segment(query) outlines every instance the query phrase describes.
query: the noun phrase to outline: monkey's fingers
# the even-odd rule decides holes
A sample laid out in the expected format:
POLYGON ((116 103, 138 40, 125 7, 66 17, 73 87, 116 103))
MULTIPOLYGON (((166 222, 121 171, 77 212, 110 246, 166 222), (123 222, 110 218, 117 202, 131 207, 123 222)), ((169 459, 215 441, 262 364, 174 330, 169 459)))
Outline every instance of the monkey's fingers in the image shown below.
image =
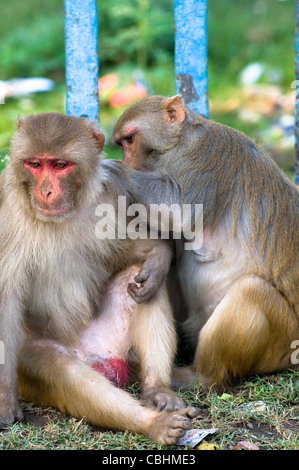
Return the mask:
POLYGON ((141 284, 145 282, 149 277, 149 273, 146 273, 146 272, 142 270, 134 277, 134 281, 139 284, 141 284))
POLYGON ((144 283, 138 287, 135 283, 130 283, 128 284, 128 288, 127 290, 129 294, 133 299, 138 304, 148 301, 155 294, 156 290, 156 288, 154 284, 149 282, 144 283))
POLYGON ((128 286, 127 291, 129 294, 137 304, 139 304, 143 302, 143 301, 140 296, 138 292, 139 288, 135 283, 129 283, 128 286))

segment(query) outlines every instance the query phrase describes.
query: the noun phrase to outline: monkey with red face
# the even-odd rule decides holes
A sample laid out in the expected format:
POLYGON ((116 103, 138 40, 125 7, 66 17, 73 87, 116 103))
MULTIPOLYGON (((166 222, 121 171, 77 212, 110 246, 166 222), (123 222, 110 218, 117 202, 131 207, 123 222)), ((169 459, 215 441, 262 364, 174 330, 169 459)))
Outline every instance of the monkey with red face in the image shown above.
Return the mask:
MULTIPOLYGON (((187 384, 198 377, 203 385, 223 388, 234 380, 256 373, 266 373, 292 367, 292 343, 299 338, 299 191, 273 161, 260 150, 251 139, 236 130, 209 120, 188 108, 180 97, 151 96, 140 101, 128 108, 119 119, 114 132, 114 142, 122 146, 124 151, 124 161, 132 168, 131 177, 139 180, 142 171, 144 181, 139 190, 138 201, 145 204, 203 204, 203 244, 192 250, 184 250, 182 243, 178 243, 177 272, 187 308, 187 314, 183 326, 185 333, 196 349, 193 366, 176 370, 174 382, 178 386, 187 384)), ((113 172, 118 172, 118 164, 114 162, 113 172)))
POLYGON ((134 203, 134 189, 124 168, 123 175, 110 175, 101 164, 101 153, 104 143, 104 135, 85 119, 53 113, 46 113, 21 119, 11 145, 11 159, 1 177, 3 202, 0 209, 1 232, 0 237, 0 338, 5 348, 5 361, 0 366, 0 423, 22 418, 17 398, 17 370, 20 395, 35 403, 53 406, 76 417, 83 418, 99 426, 142 433, 161 444, 175 444, 190 426, 191 418, 198 413, 194 408, 184 408, 181 400, 169 389, 172 363, 176 345, 175 330, 164 282, 170 263, 171 253, 168 246, 159 240, 99 239, 96 235, 96 209, 102 204, 116 208, 118 195, 126 195, 128 204, 134 203), (152 408, 146 408, 118 386, 129 380, 128 360, 131 348, 139 360, 143 399, 152 408), (127 293, 127 288, 136 274, 140 285, 133 288, 135 301, 127 293))

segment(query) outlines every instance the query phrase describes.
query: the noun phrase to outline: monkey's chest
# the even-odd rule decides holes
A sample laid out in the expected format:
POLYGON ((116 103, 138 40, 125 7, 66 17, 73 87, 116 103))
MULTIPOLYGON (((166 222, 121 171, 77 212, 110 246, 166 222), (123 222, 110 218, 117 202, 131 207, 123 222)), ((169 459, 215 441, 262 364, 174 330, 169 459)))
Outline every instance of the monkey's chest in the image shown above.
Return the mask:
POLYGON ((65 264, 49 262, 47 266, 38 270, 36 275, 31 278, 31 288, 27 300, 26 310, 31 325, 39 331, 43 331, 46 336, 50 336, 56 338, 63 338, 78 332, 88 324, 94 312, 94 305, 101 295, 100 288, 104 277, 95 272, 87 265, 81 262, 75 265, 66 263, 65 264))

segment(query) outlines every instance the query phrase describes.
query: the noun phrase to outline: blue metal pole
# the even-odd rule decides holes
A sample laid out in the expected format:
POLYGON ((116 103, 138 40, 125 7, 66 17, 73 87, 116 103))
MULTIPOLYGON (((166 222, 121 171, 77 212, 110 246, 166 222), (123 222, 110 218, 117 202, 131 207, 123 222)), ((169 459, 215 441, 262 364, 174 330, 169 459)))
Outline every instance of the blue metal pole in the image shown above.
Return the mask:
POLYGON ((65 38, 66 62, 67 114, 79 117, 86 116, 92 120, 98 121, 100 116, 100 111, 98 89, 99 67, 98 44, 98 25, 97 6, 95 0, 65 0, 64 4, 65 8, 65 38))
POLYGON ((295 152, 296 156, 295 171, 295 182, 299 187, 299 102, 298 95, 297 91, 299 87, 299 0, 297 0, 296 5, 296 18, 295 41, 295 68, 296 90, 295 94, 296 98, 295 113, 295 152))
POLYGON ((175 0, 175 24, 176 28, 175 37, 175 64, 176 86, 176 93, 181 96, 189 107, 208 117, 209 115, 208 92, 208 45, 207 22, 207 0, 175 0))

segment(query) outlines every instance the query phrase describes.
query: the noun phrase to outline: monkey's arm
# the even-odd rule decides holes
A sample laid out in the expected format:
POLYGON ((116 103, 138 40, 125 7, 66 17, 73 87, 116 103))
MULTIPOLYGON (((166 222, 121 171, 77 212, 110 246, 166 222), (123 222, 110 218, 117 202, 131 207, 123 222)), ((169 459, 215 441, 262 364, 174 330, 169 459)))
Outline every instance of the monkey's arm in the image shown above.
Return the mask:
MULTIPOLYGON (((158 205, 167 199, 177 203, 180 198, 180 188, 171 178, 159 176, 152 172, 141 172, 132 170, 121 161, 111 160, 107 160, 102 163, 102 168, 110 184, 108 190, 123 196, 125 195, 127 199, 127 207, 132 204, 136 203, 144 205, 147 210, 153 204, 158 205)), ((128 291, 131 296, 138 304, 147 301, 155 295, 165 280, 169 271, 172 257, 172 250, 168 241, 159 239, 150 239, 148 235, 147 239, 136 240, 130 252, 130 260, 136 262, 143 263, 140 271, 134 279, 135 283, 130 283, 128 287, 128 291)), ((147 211, 147 223, 151 224, 150 215, 150 211, 147 211)), ((159 231, 160 227, 153 224, 154 231, 159 231)))
MULTIPOLYGON (((132 204, 136 203, 144 205, 147 210, 147 222, 157 234, 161 229, 160 223, 157 218, 157 223, 151 220, 149 207, 158 206, 166 202, 162 211, 168 220, 169 214, 167 207, 173 204, 180 204, 181 198, 181 193, 179 185, 168 175, 163 175, 153 172, 144 172, 133 170, 121 161, 113 160, 105 160, 101 165, 109 183, 109 190, 119 195, 126 196, 127 200, 127 207, 132 204)), ((172 251, 169 241, 152 239, 148 236, 147 240, 143 239, 138 244, 136 239, 131 255, 136 261, 143 263, 141 270, 134 279, 135 283, 130 283, 128 287, 128 291, 131 296, 138 304, 147 301, 155 295, 165 280, 169 271, 172 257, 172 251)))
POLYGON ((143 264, 139 272, 134 279, 135 282, 129 283, 128 288, 128 292, 137 304, 147 301, 157 293, 166 279, 170 268, 172 256, 172 251, 169 241, 155 240, 147 239, 149 240, 136 240, 134 244, 134 253, 131 255, 136 257, 138 261, 142 260, 143 264))
POLYGON ((120 194, 128 196, 130 205, 135 202, 142 204, 146 207, 155 204, 159 204, 167 202, 167 204, 181 204, 181 188, 177 181, 165 173, 150 171, 139 171, 131 169, 121 161, 115 160, 104 160, 101 164, 105 172, 109 177, 109 181, 113 181, 115 185, 115 189, 120 194))

